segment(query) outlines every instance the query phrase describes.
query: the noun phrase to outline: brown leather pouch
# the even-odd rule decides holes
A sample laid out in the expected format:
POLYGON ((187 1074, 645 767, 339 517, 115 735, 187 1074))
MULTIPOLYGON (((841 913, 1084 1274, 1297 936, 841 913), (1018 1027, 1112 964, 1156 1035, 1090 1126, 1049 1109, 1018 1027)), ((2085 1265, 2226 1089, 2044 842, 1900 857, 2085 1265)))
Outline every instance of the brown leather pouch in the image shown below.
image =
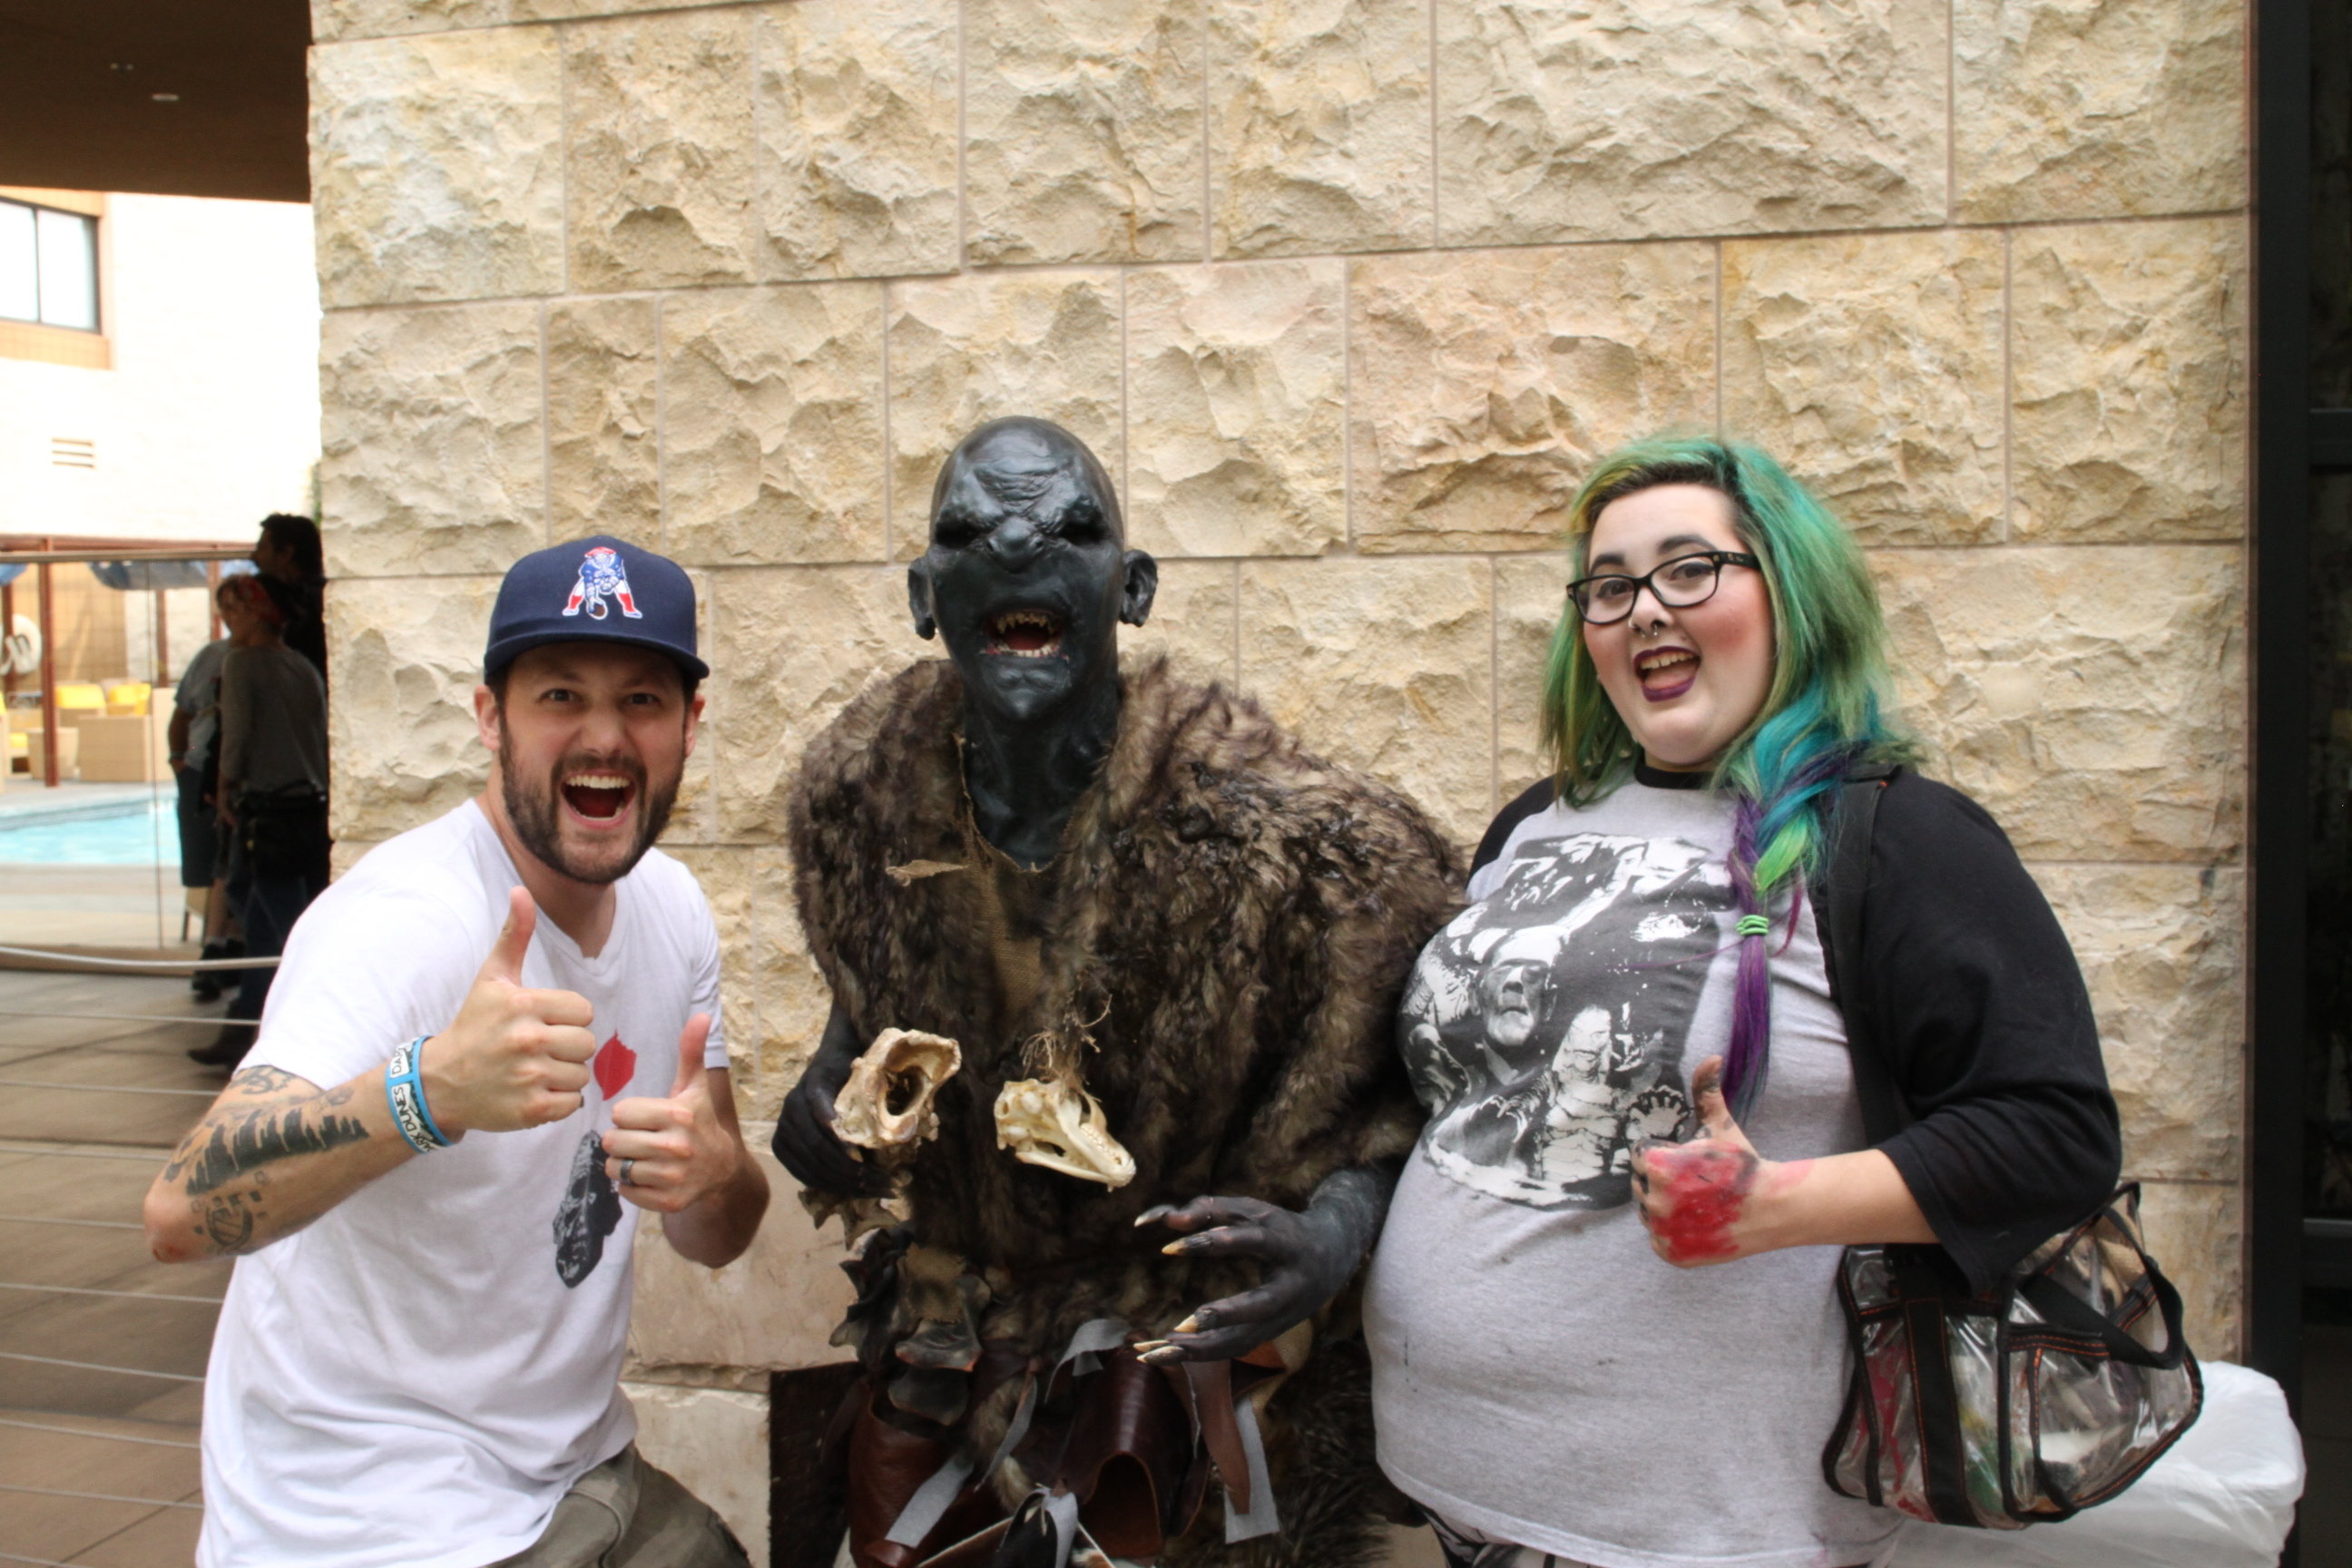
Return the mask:
POLYGON ((870 1391, 864 1394, 849 1439, 848 1525, 852 1558, 857 1568, 909 1568, 923 1558, 920 1548, 901 1546, 886 1539, 908 1501, 950 1457, 950 1445, 901 1428, 875 1414, 870 1391))
POLYGON ((1081 1500, 1080 1521, 1104 1552, 1139 1563, 1158 1557, 1168 1537, 1181 1532, 1190 1517, 1183 1506, 1188 1492, 1195 1509, 1202 1488, 1187 1486, 1195 1451, 1190 1417, 1170 1375, 1141 1363, 1130 1346, 1123 1346, 1105 1356, 1101 1369, 1088 1379, 1085 1396, 1072 1421, 1062 1472, 1063 1484, 1081 1500))

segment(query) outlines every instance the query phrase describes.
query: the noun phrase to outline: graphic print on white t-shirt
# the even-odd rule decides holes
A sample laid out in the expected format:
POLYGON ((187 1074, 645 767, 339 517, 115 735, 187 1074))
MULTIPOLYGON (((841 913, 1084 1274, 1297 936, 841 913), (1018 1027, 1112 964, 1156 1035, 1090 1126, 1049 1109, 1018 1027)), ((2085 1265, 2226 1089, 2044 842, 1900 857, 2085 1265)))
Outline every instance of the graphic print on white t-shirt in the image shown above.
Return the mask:
MULTIPOLYGON (((611 1121, 601 1107, 574 1149, 569 1181, 553 1221, 554 1261, 557 1275, 568 1288, 575 1288, 593 1271, 604 1256, 605 1239, 616 1230, 624 1215, 620 1194, 605 1170, 602 1134, 611 1121)), ((592 1077, 605 1108, 623 1096, 635 1071, 637 1054, 614 1034, 601 1047, 592 1061, 592 1077)))
POLYGON ((1724 944, 1717 916, 1727 905, 1728 875, 1720 858, 1688 840, 1587 834, 1522 843, 1488 897, 1470 906, 1425 948, 1399 1008, 1399 1042, 1421 1100, 1433 1110, 1421 1150, 1435 1169, 1477 1193, 1543 1209, 1609 1209, 1631 1203, 1631 1153, 1637 1136, 1670 1141, 1691 1130, 1685 1046, 1712 957, 1724 944))

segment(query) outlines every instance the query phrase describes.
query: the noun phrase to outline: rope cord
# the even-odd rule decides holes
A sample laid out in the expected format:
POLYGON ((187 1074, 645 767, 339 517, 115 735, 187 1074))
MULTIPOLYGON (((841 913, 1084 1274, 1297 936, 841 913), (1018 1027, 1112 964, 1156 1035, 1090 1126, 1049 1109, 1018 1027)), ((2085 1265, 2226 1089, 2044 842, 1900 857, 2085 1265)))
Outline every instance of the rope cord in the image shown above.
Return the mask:
POLYGON ((0 945, 0 956, 41 960, 56 963, 85 966, 95 970, 142 973, 193 973, 197 972, 278 967, 280 960, 276 955, 211 960, 137 960, 106 958, 83 954, 4 945, 0 945))
POLYGON ((257 1028, 259 1021, 217 1016, 154 1015, 115 1013, 39 1011, 12 1011, 0 1015, 0 1023, 56 1019, 113 1021, 166 1024, 224 1025, 257 1028))
POLYGON ((127 1368, 26 1353, 0 1351, 0 1358, 9 1360, 120 1374, 195 1384, 205 1382, 203 1376, 173 1373, 144 1369, 127 1368))

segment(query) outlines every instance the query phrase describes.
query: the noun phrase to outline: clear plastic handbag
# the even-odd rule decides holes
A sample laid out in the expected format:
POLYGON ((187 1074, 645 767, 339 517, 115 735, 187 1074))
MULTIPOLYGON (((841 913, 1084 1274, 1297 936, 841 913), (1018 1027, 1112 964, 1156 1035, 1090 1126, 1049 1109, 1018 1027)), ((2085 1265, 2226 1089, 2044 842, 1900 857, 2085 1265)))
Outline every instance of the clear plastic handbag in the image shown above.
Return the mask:
POLYGON ((2127 1488, 2196 1420, 2203 1399, 2199 1365, 2182 1338, 2179 1297, 2141 1245, 2137 1184, 2126 1184, 2098 1213, 2038 1248, 1990 1294, 1974 1295, 1938 1248, 1898 1246, 1847 1248, 1837 1282, 1850 1337, 1849 1387, 1840 1419, 1823 1455, 1824 1474, 1833 1490, 1930 1521, 2003 1530, 2066 1518, 2127 1488))

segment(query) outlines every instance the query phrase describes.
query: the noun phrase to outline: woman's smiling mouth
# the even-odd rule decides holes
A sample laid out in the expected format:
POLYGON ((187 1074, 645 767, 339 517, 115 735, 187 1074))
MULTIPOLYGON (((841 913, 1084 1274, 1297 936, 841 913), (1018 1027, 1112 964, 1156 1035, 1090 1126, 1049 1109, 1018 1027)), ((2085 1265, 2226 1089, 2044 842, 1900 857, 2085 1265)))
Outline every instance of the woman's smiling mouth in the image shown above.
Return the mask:
POLYGON ((1635 657, 1634 665, 1643 698, 1650 702, 1666 701, 1684 694, 1694 686, 1700 661, 1696 651, 1676 646, 1645 650, 1635 657))

